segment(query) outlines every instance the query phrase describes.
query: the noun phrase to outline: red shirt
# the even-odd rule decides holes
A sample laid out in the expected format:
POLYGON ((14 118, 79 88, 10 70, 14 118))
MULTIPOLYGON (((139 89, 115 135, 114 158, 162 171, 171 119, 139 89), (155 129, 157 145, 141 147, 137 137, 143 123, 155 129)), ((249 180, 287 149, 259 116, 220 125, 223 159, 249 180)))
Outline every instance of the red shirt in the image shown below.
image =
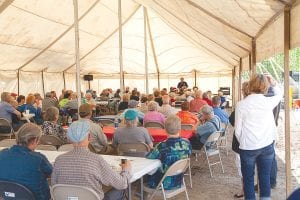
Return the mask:
POLYGON ((179 111, 176 115, 181 119, 181 123, 184 124, 193 124, 193 125, 197 124, 199 120, 198 119, 196 115, 188 111, 179 111))
POLYGON ((211 100, 207 98, 203 98, 204 102, 205 100, 209 106, 212 106, 212 100, 211 100))
POLYGON ((190 102, 190 110, 188 111, 193 112, 199 112, 202 106, 207 105, 208 103, 200 98, 196 98, 190 102))

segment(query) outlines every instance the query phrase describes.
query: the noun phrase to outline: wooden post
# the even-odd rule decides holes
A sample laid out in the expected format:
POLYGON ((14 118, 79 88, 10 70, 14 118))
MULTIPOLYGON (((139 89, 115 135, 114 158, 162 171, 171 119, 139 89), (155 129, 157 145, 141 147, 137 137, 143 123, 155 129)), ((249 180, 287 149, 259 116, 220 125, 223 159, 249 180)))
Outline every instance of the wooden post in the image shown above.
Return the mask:
POLYGON ((289 101, 290 103, 289 86, 289 61, 290 39, 290 7, 286 6, 284 12, 284 97, 285 122, 285 157, 286 169, 285 167, 286 173, 286 196, 290 195, 291 189, 291 165, 290 144, 290 108, 289 101))
POLYGON ((148 66, 148 62, 147 45, 147 18, 146 20, 147 11, 145 7, 143 7, 144 21, 144 43, 145 59, 145 68, 146 84, 146 94, 149 94, 149 79, 148 66))
POLYGON ((78 109, 81 103, 81 92, 80 75, 80 60, 79 43, 79 32, 78 15, 78 2, 77 0, 73 0, 74 8, 74 22, 75 40, 75 52, 76 70, 76 84, 78 99, 78 109))
POLYGON ((124 82, 124 78, 123 61, 123 57, 122 36, 122 4, 121 0, 118 0, 118 14, 119 30, 119 56, 120 72, 120 89, 123 93, 125 91, 124 82))

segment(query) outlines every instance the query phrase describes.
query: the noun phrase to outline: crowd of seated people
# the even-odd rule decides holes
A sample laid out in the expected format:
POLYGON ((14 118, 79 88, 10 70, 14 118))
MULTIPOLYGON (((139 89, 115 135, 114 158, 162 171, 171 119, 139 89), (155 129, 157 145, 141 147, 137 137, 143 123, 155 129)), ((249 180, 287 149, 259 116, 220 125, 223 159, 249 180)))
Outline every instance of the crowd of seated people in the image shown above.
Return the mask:
MULTIPOLYGON (((53 184, 70 184, 86 186, 92 188, 99 196, 114 199, 122 198, 123 191, 127 186, 127 178, 131 177, 130 162, 122 166, 124 170, 121 174, 116 173, 98 154, 116 154, 116 150, 119 144, 128 143, 144 143, 152 150, 146 157, 150 159, 161 159, 163 167, 147 179, 149 187, 155 188, 166 171, 176 160, 187 158, 195 144, 192 139, 192 146, 189 141, 180 137, 181 124, 193 124, 196 136, 196 148, 201 148, 211 133, 221 128, 219 118, 214 116, 214 109, 218 113, 220 106, 219 97, 213 107, 208 106, 207 102, 203 100, 202 92, 196 88, 189 90, 184 86, 183 88, 173 89, 168 93, 167 89, 159 90, 155 89, 152 94, 142 95, 134 88, 131 92, 129 86, 124 93, 118 90, 114 94, 110 89, 106 89, 100 93, 100 99, 108 101, 113 98, 122 98, 118 105, 120 117, 125 125, 116 128, 110 145, 102 127, 93 121, 93 111, 96 107, 97 95, 94 91, 90 90, 81 95, 81 105, 78 111, 79 120, 70 124, 67 131, 62 125, 63 116, 71 109, 78 110, 78 95, 70 90, 63 90, 58 99, 54 91, 46 92, 44 100, 38 93, 25 96, 21 95, 17 98, 17 102, 13 100, 9 93, 2 93, 0 107, 0 117, 5 117, 12 123, 12 114, 20 119, 22 113, 27 110, 31 113, 35 114, 33 122, 41 126, 32 125, 32 123, 26 123, 35 134, 32 138, 24 144, 18 143, 15 148, 23 148, 23 151, 34 151, 42 134, 57 136, 64 144, 73 143, 74 150, 60 156, 55 161, 51 180, 53 184), (156 146, 152 137, 144 126, 148 122, 157 122, 164 126, 169 138, 156 146), (174 107, 177 98, 183 100, 180 111, 174 107), (111 191, 105 192, 101 189, 101 185, 109 185, 113 187, 111 191), (91 179, 86 177, 86 173, 81 172, 93 173, 97 174, 91 179), (88 145, 93 147, 93 153, 88 151, 88 145), (66 179, 71 175, 72 179, 66 179), (199 112, 202 117, 199 119, 199 112)), ((176 188, 181 184, 182 174, 175 177, 169 177, 164 184, 166 189, 176 188)), ((44 184, 45 197, 40 197, 40 192, 26 183, 20 182, 32 190, 39 199, 49 199, 48 185, 44 184)), ((38 176, 49 176, 52 171, 52 165, 49 168, 39 172, 38 176)), ((47 168, 48 162, 46 158, 37 153, 35 158, 42 160, 47 168)), ((0 159, 4 158, 5 154, 0 151, 0 159)), ((11 180, 18 182, 17 177, 11 180)))

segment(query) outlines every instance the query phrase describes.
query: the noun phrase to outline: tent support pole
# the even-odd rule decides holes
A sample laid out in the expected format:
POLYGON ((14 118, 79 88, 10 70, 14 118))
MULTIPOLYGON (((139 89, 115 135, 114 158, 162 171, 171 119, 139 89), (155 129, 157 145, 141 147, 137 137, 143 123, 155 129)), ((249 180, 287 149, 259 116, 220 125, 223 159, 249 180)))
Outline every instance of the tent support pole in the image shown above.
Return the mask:
POLYGON ((238 78, 239 78, 238 83, 238 89, 237 87, 238 91, 238 100, 241 100, 242 99, 241 88, 242 82, 241 84, 242 80, 241 82, 242 76, 242 58, 240 58, 239 63, 238 78))
POLYGON ((289 84, 289 61, 290 39, 290 7, 286 6, 284 10, 284 95, 285 125, 285 158, 286 168, 285 166, 286 174, 286 196, 290 195, 291 189, 291 165, 290 144, 290 105, 289 84))
POLYGON ((146 15, 147 11, 145 7, 143 7, 144 25, 144 43, 145 59, 145 67, 146 83, 146 94, 149 94, 149 81, 148 64, 148 59, 147 42, 147 24, 146 17, 147 19, 146 15))
POLYGON ((81 93, 80 76, 80 60, 79 43, 79 32, 78 15, 78 2, 77 0, 73 0, 74 8, 74 21, 75 39, 75 50, 76 68, 76 84, 78 99, 77 97, 78 103, 78 107, 80 106, 81 102, 81 93))
POLYGON ((194 73, 194 85, 196 88, 197 84, 197 70, 195 68, 194 73))
POLYGON ((145 14, 147 22, 146 24, 148 25, 148 33, 150 41, 152 53, 153 55, 156 68, 158 81, 158 88, 160 91, 160 73, 157 57, 154 44, 152 35, 151 26, 149 20, 148 12, 146 7, 144 7, 145 11, 145 14))
POLYGON ((256 40, 254 39, 252 39, 252 44, 251 59, 252 57, 251 62, 251 68, 250 66, 251 71, 251 75, 257 74, 256 73, 256 40))
POLYGON ((63 70, 63 79, 64 89, 66 89, 66 85, 65 76, 65 72, 63 70))
POLYGON ((122 4, 121 0, 118 0, 118 14, 119 30, 119 56, 120 72, 120 89, 123 93, 125 91, 124 84, 124 79, 123 62, 123 57, 122 34, 122 4))
POLYGON ((232 71, 232 106, 233 108, 236 103, 236 85, 235 76, 236 70, 236 66, 235 66, 232 71))
POLYGON ((43 94, 45 97, 45 89, 44 76, 44 72, 43 70, 41 74, 42 80, 42 88, 43 94))
POLYGON ((20 94, 20 70, 18 70, 17 73, 17 83, 18 97, 20 94))

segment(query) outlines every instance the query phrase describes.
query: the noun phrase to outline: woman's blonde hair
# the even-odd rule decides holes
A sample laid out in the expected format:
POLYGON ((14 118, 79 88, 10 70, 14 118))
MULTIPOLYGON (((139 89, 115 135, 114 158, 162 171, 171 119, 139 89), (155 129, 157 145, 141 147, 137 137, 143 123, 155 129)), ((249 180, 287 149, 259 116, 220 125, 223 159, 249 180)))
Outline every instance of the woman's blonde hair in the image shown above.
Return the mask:
POLYGON ((269 83, 266 77, 262 74, 255 74, 257 75, 253 75, 249 82, 249 89, 250 93, 263 94, 267 93, 269 87, 269 83))

